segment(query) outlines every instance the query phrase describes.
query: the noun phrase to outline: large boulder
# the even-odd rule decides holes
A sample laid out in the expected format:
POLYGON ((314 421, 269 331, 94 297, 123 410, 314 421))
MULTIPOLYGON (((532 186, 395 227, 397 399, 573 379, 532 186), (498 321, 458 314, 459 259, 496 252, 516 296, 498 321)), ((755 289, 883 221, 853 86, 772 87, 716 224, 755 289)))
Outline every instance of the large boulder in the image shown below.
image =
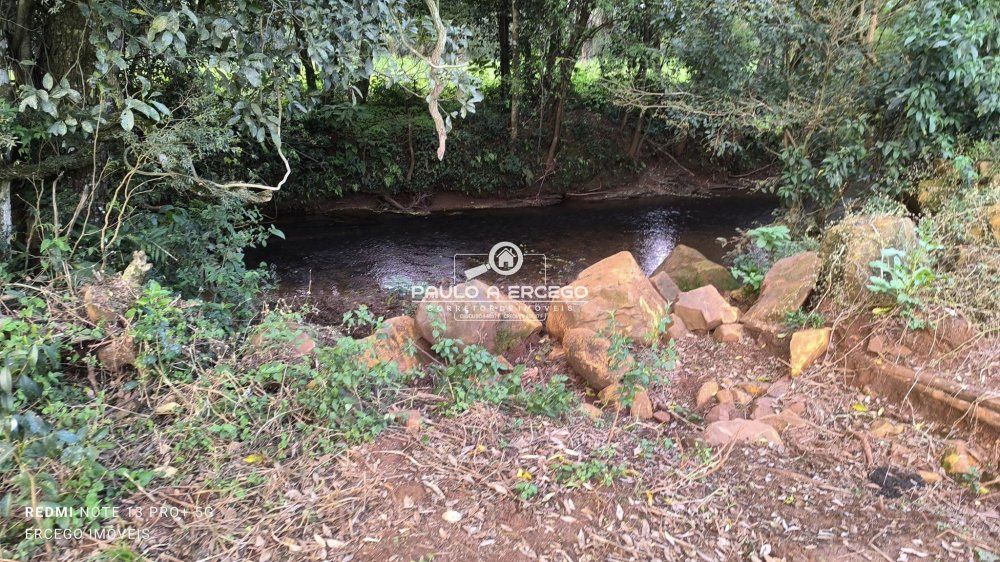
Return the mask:
POLYGON ((609 354, 611 342, 608 338, 602 337, 592 330, 587 328, 575 328, 566 332, 563 337, 563 345, 566 351, 566 358, 568 363, 577 374, 586 381, 589 386, 599 391, 613 384, 617 383, 632 364, 631 356, 612 368, 612 359, 609 354))
POLYGON ((872 273, 871 262, 881 259, 881 250, 887 248, 894 248, 909 252, 914 251, 919 244, 914 223, 909 218, 886 215, 875 216, 859 215, 849 217, 828 230, 821 245, 821 254, 825 268, 833 282, 842 287, 846 297, 852 302, 867 299, 870 295, 867 286, 872 273))
POLYGON ((715 286, 720 292, 736 289, 739 285, 726 268, 710 260, 693 248, 683 245, 678 245, 664 261, 653 272, 653 277, 662 272, 668 274, 682 291, 692 290, 707 284, 715 286))
POLYGON ((387 320, 371 335, 361 340, 364 344, 372 346, 364 354, 363 360, 371 367, 379 363, 388 364, 395 364, 402 373, 411 372, 420 368, 427 363, 427 359, 431 358, 429 345, 422 337, 416 321, 408 316, 398 316, 387 320))
POLYGON ((781 347, 782 335, 785 330, 784 323, 786 314, 800 309, 814 288, 821 268, 822 262, 816 252, 804 252, 778 260, 765 275, 758 300, 746 313, 742 320, 750 332, 761 338, 770 346, 781 347))
POLYGON ((729 304, 714 286, 707 285, 697 289, 680 294, 674 306, 674 312, 683 322, 687 329, 695 331, 710 331, 723 324, 733 324, 739 319, 739 310, 729 304))
POLYGON ((565 333, 574 328, 586 328, 598 332, 606 329, 613 318, 613 327, 623 334, 637 340, 649 343, 661 318, 667 313, 667 303, 644 274, 630 252, 622 251, 587 268, 571 283, 560 291, 558 296, 551 302, 546 323, 546 330, 556 338, 562 339, 565 333))
POLYGON ((502 353, 540 330, 542 325, 530 307, 524 303, 511 299, 501 291, 478 280, 474 280, 430 293, 417 305, 416 322, 423 338, 432 344, 444 339, 453 339, 461 341, 463 345, 478 345, 493 353, 502 353))

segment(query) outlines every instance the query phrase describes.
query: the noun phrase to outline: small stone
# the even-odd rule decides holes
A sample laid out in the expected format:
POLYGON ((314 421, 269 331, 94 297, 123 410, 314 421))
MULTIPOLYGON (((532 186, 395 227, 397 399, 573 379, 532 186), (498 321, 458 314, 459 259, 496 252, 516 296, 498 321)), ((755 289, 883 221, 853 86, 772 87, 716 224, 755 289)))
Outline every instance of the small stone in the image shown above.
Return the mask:
POLYGON ((618 384, 612 384, 605 387, 599 391, 597 397, 599 402, 605 405, 609 405, 618 408, 620 400, 620 388, 618 384))
POLYGON ((683 320, 677 314, 670 314, 671 322, 667 329, 667 333, 670 339, 678 340, 689 335, 690 333, 683 320))
POLYGON ((754 381, 742 383, 737 387, 755 398, 765 395, 768 389, 768 384, 754 381))
POLYGON ((804 415, 807 410, 807 403, 803 400, 798 400, 791 403, 787 406, 786 410, 794 413, 800 416, 804 415))
POLYGON ((97 356, 101 364, 110 371, 116 372, 120 371, 126 366, 134 366, 137 360, 135 340, 130 336, 124 335, 112 339, 108 344, 100 348, 97 352, 97 356))
POLYGON ((407 430, 411 432, 419 432, 422 426, 422 418, 421 413, 417 410, 408 410, 403 413, 405 420, 404 425, 407 430))
POLYGON ((742 407, 747 406, 753 399, 752 395, 747 392, 741 388, 733 388, 732 391, 735 399, 735 403, 742 407))
POLYGON ((827 351, 830 343, 831 329, 826 328, 799 331, 793 334, 790 345, 791 367, 791 377, 796 377, 813 364, 827 351))
POLYGON ((735 399, 735 396, 733 391, 729 389, 722 389, 717 392, 715 396, 717 400, 720 404, 730 403, 734 403, 735 399))
POLYGON ((603 418, 603 411, 598 407, 588 403, 584 403, 580 405, 580 410, 585 416, 589 418, 593 421, 599 420, 603 418))
POLYGON ((978 460, 963 442, 952 442, 945 449, 942 454, 941 461, 941 465, 948 476, 958 479, 967 478, 979 472, 979 468, 980 464, 978 460))
POLYGON ((719 384, 714 380, 709 380, 702 384, 697 393, 696 398, 696 407, 701 408, 710 402, 716 395, 719 391, 719 384))
POLYGON ((935 484, 942 481, 943 479, 942 475, 936 472, 928 471, 921 470, 916 473, 922 478, 925 483, 930 484, 935 484))
POLYGON ((773 398, 780 398, 784 396, 790 388, 792 382, 787 378, 782 378, 772 382, 769 386, 766 395, 773 398))
POLYGON ((743 324, 724 324, 715 329, 713 333, 713 338, 717 341, 725 343, 737 343, 741 341, 743 337, 743 324))
POLYGON ((668 423, 672 420, 672 416, 667 412, 662 410, 658 410, 653 413, 653 419, 661 423, 668 423))
POLYGON ((877 439, 883 439, 901 434, 905 431, 905 425, 895 423, 883 418, 872 423, 868 433, 877 439))
POLYGON ((455 523, 459 522, 462 518, 462 514, 454 510, 446 510, 442 515, 442 519, 447 522, 451 523, 455 523))
POLYGON ((704 420, 709 423, 713 423, 719 421, 727 421, 736 417, 735 414, 735 407, 733 403, 721 403, 712 407, 706 415, 704 420))
POLYGON ((644 420, 650 420, 653 416, 653 406, 648 394, 645 390, 638 390, 633 398, 629 413, 634 417, 644 420))
POLYGON ((722 446, 734 441, 740 443, 766 443, 776 446, 783 446, 783 442, 775 429, 768 424, 755 420, 729 420, 713 422, 702 432, 701 436, 704 441, 713 446, 722 446))
POLYGON ((760 420, 769 425, 780 433, 791 427, 799 427, 809 424, 797 414, 789 409, 785 409, 779 413, 765 417, 760 420))
POLYGON ((776 399, 768 397, 762 397, 756 400, 752 415, 752 419, 758 420, 775 414, 776 399))

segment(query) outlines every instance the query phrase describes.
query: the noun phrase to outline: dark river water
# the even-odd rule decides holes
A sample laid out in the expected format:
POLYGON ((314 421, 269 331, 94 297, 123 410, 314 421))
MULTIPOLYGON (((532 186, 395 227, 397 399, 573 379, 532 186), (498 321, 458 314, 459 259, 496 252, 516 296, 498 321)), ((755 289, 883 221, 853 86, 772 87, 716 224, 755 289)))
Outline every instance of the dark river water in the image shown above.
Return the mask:
POLYGON ((281 283, 276 296, 298 303, 311 301, 333 317, 363 302, 377 310, 394 308, 390 294, 412 284, 446 285, 462 279, 463 270, 483 262, 494 243, 508 241, 518 245, 524 253, 523 269, 507 279, 490 272, 480 278, 488 282, 509 281, 565 285, 587 266, 625 249, 632 252, 647 275, 654 270, 679 242, 694 247, 716 260, 726 252, 716 239, 734 236, 736 230, 768 222, 776 203, 764 198, 745 196, 706 199, 651 198, 589 203, 571 203, 539 208, 476 210, 424 216, 381 214, 339 214, 334 216, 281 218, 274 224, 286 234, 286 240, 274 239, 267 247, 250 256, 251 264, 262 260, 275 266, 281 283))

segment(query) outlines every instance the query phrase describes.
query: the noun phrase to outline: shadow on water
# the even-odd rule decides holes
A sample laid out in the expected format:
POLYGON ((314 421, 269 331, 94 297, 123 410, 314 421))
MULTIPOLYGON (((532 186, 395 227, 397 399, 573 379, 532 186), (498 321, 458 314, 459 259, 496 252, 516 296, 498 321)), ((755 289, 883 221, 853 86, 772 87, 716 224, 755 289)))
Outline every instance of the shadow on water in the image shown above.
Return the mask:
MULTIPOLYGON (((566 284, 587 266, 622 250, 631 251, 647 275, 653 271, 679 242, 697 248, 712 259, 719 260, 725 251, 716 239, 734 236, 737 230, 768 222, 776 202, 767 198, 743 196, 705 199, 650 198, 592 203, 573 203, 537 208, 476 210, 426 216, 408 216, 377 214, 342 214, 331 217, 284 217, 275 224, 287 236, 250 256, 251 264, 261 260, 276 266, 281 285, 277 295, 298 302, 309 300, 334 314, 366 302, 378 310, 378 303, 387 299, 392 288, 414 284, 451 284, 456 270, 455 254, 486 254, 496 242, 509 241, 519 245, 526 255, 524 269, 518 273, 520 283, 566 284)), ((460 270, 474 256, 459 259, 460 270)))

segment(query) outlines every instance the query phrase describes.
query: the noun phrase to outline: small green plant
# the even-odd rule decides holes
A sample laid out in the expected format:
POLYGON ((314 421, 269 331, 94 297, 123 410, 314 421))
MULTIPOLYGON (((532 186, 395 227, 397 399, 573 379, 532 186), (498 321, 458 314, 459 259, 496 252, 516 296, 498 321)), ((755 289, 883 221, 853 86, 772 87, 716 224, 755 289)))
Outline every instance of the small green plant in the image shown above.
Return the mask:
POLYGON ((894 305, 907 320, 910 329, 918 329, 926 326, 926 321, 922 317, 926 304, 923 294, 938 278, 934 271, 929 265, 922 250, 909 254, 905 251, 894 248, 886 248, 881 251, 881 259, 869 263, 875 275, 870 276, 867 288, 874 293, 886 295, 892 299, 894 305))
POLYGON ((789 228, 784 225, 770 225, 760 227, 747 231, 747 235, 754 244, 762 250, 770 254, 776 254, 781 252, 792 242, 789 228))
POLYGON ((742 286, 748 289, 755 294, 759 292, 763 282, 767 270, 753 254, 740 254, 734 260, 730 271, 734 279, 742 286))
POLYGON ((538 487, 533 483, 526 481, 520 481, 514 484, 514 490, 523 501, 527 501, 534 497, 538 494, 538 487))
POLYGON ((572 462, 564 460, 553 463, 550 468, 554 471, 557 482, 568 488, 576 488, 593 483, 604 486, 610 486, 616 478, 620 478, 626 474, 627 468, 620 464, 611 464, 599 459, 591 459, 583 462, 572 462))
POLYGON ((579 402, 576 395, 566 384, 569 378, 565 375, 558 374, 551 377, 548 381, 536 383, 531 389, 523 391, 517 396, 516 402, 523 407, 530 413, 550 417, 560 417, 575 409, 579 402))
POLYGON ((822 313, 815 311, 808 311, 801 309, 786 312, 784 320, 785 326, 790 330, 796 330, 808 328, 821 328, 825 322, 825 318, 822 313))
POLYGON ((608 353, 609 369, 613 372, 620 372, 619 384, 621 389, 620 396, 623 406, 627 407, 631 405, 637 392, 643 389, 648 389, 653 383, 662 383, 667 381, 667 371, 672 370, 676 360, 676 353, 673 340, 664 338, 670 321, 668 314, 662 314, 647 336, 647 340, 651 342, 649 349, 639 349, 632 338, 617 329, 613 314, 610 318, 604 333, 610 342, 608 353))

